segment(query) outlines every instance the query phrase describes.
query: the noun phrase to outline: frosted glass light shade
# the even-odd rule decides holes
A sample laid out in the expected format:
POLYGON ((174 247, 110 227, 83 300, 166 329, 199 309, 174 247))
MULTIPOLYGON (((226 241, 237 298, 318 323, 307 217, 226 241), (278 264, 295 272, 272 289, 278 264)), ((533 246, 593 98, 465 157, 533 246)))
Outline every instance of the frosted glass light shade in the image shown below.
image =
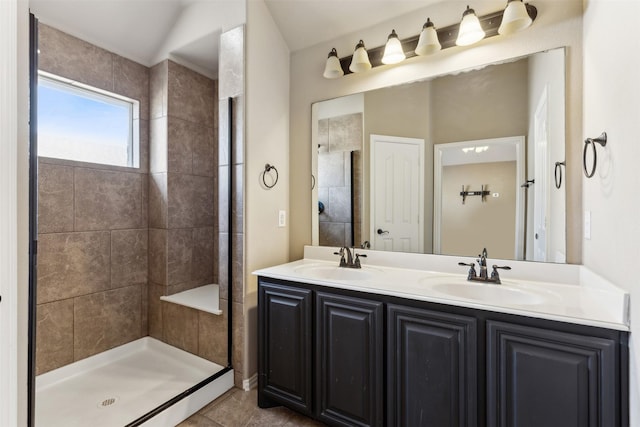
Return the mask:
POLYGON ((522 30, 527 28, 531 25, 532 20, 527 11, 526 6, 521 0, 508 0, 508 3, 503 15, 502 21, 497 33, 501 35, 508 35, 522 30))
POLYGON ((361 39, 356 46, 349 69, 351 72, 356 73, 366 71, 372 68, 371 64, 369 60, 368 54, 365 48, 364 43, 361 39))
POLYGON ((456 41, 456 45, 461 46, 467 46, 475 43, 481 40, 485 37, 485 33, 481 26, 479 21, 473 9, 470 9, 468 5, 464 13, 460 24, 458 36, 456 41))
POLYGON ((403 50, 402 45, 394 29, 388 37, 387 43, 386 43, 383 56, 381 60, 382 64, 395 64, 402 61, 407 58, 403 50))
POLYGON ((327 59, 324 72, 323 77, 330 79, 338 78, 344 75, 344 72, 342 68, 335 47, 330 52, 327 59))
POLYGON ((428 18, 426 23, 423 26, 423 28, 420 34, 417 46, 415 50, 416 55, 428 55, 441 50, 441 45, 438 38, 437 32, 432 22, 428 18))

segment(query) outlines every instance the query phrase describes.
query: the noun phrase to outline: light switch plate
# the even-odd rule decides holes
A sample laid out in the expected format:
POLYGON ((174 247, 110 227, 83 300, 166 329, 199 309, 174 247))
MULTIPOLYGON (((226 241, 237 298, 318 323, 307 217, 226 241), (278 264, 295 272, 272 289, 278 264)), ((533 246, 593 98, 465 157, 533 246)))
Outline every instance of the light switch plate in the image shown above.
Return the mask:
POLYGON ((280 210, 278 216, 278 227, 285 227, 286 225, 286 211, 284 210, 280 210))

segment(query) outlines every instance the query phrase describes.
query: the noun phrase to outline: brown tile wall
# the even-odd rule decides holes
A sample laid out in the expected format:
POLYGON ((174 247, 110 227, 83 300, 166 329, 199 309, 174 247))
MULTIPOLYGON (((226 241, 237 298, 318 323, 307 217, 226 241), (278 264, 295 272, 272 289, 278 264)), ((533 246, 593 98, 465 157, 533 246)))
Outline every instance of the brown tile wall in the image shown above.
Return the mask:
POLYGON ((40 159, 39 182, 39 237, 37 329, 37 374, 42 373, 148 335, 226 366, 227 316, 216 316, 160 301, 159 297, 216 281, 218 252, 217 177, 218 171, 217 82, 167 60, 150 69, 42 24, 40 28, 40 69, 140 100, 140 169, 123 168, 53 159, 40 159))
POLYGON ((361 155, 363 132, 362 113, 356 113, 318 120, 318 138, 319 142, 318 165, 318 200, 323 203, 325 208, 324 212, 319 214, 319 243, 323 246, 349 246, 361 244, 361 208, 361 193, 360 188, 362 177, 361 155), (352 198, 354 205, 353 213, 351 209, 352 198), (353 152, 353 169, 351 163, 351 156, 353 152), (350 182, 353 174, 354 182, 350 182))
POLYGON ((43 158, 39 160, 39 207, 38 218, 39 240, 37 308, 36 373, 40 374, 147 335, 147 289, 148 227, 147 220, 149 123, 148 68, 40 23, 40 42, 39 69, 139 100, 140 168, 127 168, 43 158))
POLYGON ((217 211, 218 175, 217 82, 192 71, 174 62, 167 60, 151 68, 150 82, 151 104, 151 134, 149 192, 149 334, 170 344, 226 366, 226 316, 217 316, 158 300, 160 296, 172 294, 210 283, 217 283, 218 273, 217 251, 218 215, 217 211))
POLYGON ((219 200, 218 204, 219 218, 219 242, 218 246, 220 297, 221 306, 227 307, 230 297, 232 302, 232 310, 233 340, 232 359, 235 375, 235 385, 242 388, 242 381, 252 375, 245 362, 248 345, 245 323, 244 255, 243 251, 245 237, 243 223, 244 193, 244 36, 244 27, 237 27, 222 34, 220 50, 220 84, 218 109, 220 130, 219 135, 219 200), (229 109, 228 98, 233 98, 233 139, 229 151, 229 109), (228 283, 228 260, 231 256, 233 283, 228 283), (231 194, 231 225, 228 216, 229 194, 231 194), (232 173, 233 185, 230 189, 228 181, 229 167, 232 173), (232 233, 232 249, 229 251, 229 233, 232 233), (229 290, 231 286, 231 297, 229 290))

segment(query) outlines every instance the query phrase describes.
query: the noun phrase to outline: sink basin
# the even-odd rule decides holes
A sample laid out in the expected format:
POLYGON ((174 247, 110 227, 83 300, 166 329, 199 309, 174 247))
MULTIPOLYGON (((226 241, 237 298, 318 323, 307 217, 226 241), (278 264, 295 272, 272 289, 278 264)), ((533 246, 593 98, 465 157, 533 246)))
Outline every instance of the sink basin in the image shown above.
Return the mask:
POLYGON ((325 265, 311 264, 295 267, 294 270, 298 273, 311 278, 334 280, 346 280, 353 281, 370 279, 379 270, 369 267, 363 267, 360 269, 348 268, 331 265, 325 265))
POLYGON ((431 289, 437 292, 455 297, 487 303, 517 304, 518 305, 534 305, 543 303, 547 300, 543 295, 526 290, 499 285, 474 283, 439 283, 431 285, 431 289))

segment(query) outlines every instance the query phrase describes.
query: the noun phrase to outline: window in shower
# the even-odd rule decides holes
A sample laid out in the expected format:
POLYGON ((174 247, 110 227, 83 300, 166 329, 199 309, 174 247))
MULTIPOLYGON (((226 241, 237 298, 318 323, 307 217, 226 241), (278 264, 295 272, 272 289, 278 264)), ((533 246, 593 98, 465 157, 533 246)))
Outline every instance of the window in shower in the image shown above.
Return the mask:
POLYGON ((135 168, 139 167, 138 124, 138 101, 47 73, 40 72, 38 80, 38 146, 39 156, 44 157, 135 168))

